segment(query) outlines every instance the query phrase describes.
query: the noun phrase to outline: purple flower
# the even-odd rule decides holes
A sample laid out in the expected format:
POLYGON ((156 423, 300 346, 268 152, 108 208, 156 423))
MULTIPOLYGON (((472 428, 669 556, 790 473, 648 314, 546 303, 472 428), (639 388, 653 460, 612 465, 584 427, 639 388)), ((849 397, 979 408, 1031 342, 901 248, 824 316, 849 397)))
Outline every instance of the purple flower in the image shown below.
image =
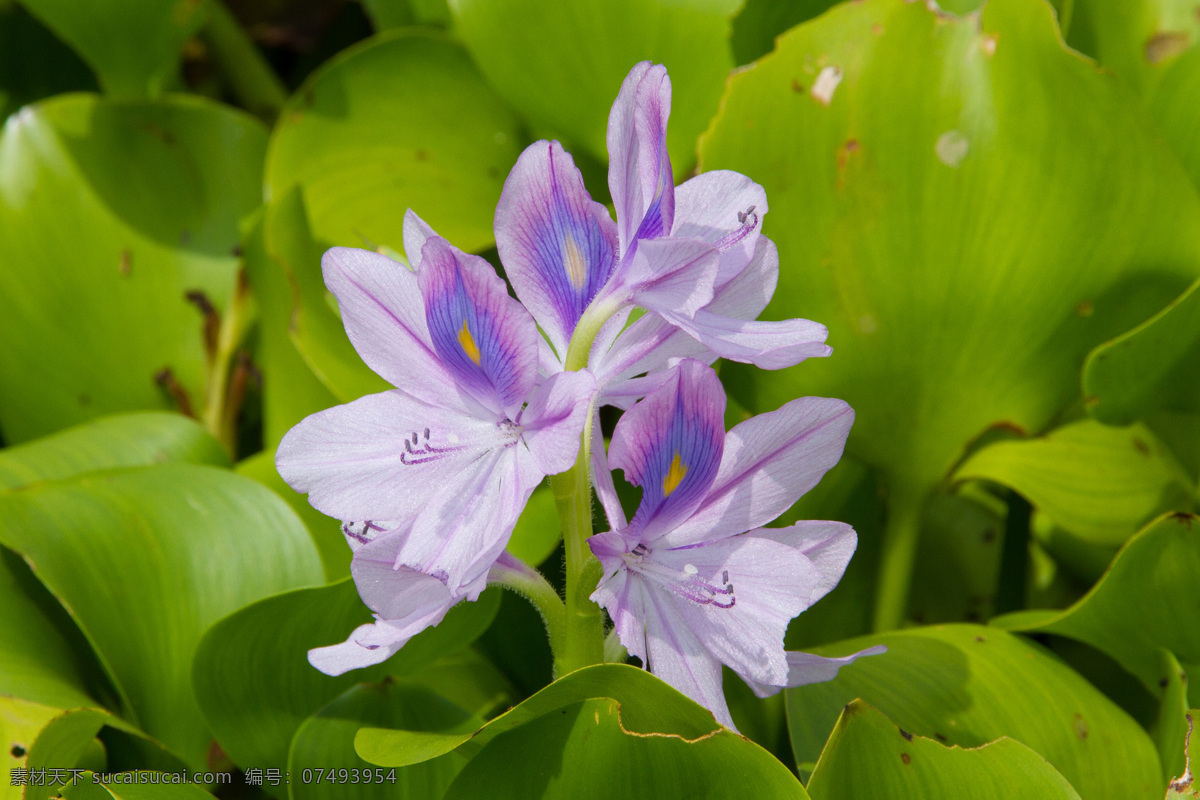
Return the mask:
POLYGON ((362 521, 387 520, 394 568, 406 567, 425 577, 405 576, 435 592, 429 578, 455 598, 476 590, 503 549, 531 492, 546 475, 565 471, 573 465, 595 383, 589 372, 566 372, 538 382, 536 325, 484 259, 462 253, 436 234, 410 211, 405 220, 404 245, 415 270, 364 249, 333 248, 321 260, 326 284, 336 296, 348 335, 366 364, 397 388, 314 414, 289 431, 277 449, 277 468, 286 481, 326 515, 357 522, 345 529, 349 540, 369 541, 382 525, 362 521))
POLYGON ((817 663, 835 671, 837 664, 804 654, 785 654, 782 642, 788 622, 834 588, 855 549, 854 529, 841 522, 806 521, 781 529, 762 529, 806 492, 839 460, 855 414, 842 400, 803 397, 724 432, 725 395, 713 370, 695 360, 684 360, 667 374, 665 381, 619 420, 609 449, 609 462, 643 491, 640 507, 628 523, 609 489, 600 490, 614 530, 591 537, 589 543, 605 571, 592 599, 607 609, 621 642, 654 673, 712 711, 723 724, 733 727, 720 685, 723 663, 754 684, 779 688, 804 682, 804 670, 817 663))
POLYGON ((514 288, 535 317, 553 348, 542 346, 541 363, 546 372, 561 370, 573 332, 585 319, 596 325, 608 320, 593 344, 588 362, 602 390, 602 400, 620 402, 618 384, 643 373, 661 371, 672 357, 691 356, 712 360, 719 356, 772 368, 788 367, 807 357, 828 355, 825 327, 806 320, 755 322, 774 292, 779 262, 774 245, 760 234, 760 220, 768 208, 763 188, 737 172, 706 172, 675 188, 665 140, 672 91, 665 67, 644 62, 634 67, 623 84, 608 121, 609 185, 617 213, 617 223, 587 193, 580 172, 558 142, 540 141, 526 149, 509 176, 497 209, 495 226, 498 250, 514 288), (633 304, 653 312, 625 328, 633 304))

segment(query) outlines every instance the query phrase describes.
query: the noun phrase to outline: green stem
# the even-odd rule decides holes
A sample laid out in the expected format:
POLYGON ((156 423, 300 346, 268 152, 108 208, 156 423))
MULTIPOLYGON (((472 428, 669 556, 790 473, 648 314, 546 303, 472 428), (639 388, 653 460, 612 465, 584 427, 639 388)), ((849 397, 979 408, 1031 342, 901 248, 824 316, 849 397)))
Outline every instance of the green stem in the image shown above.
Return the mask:
POLYGON ((505 554, 489 572, 488 582, 503 586, 527 599, 540 613, 546 626, 552 652, 556 654, 565 651, 567 636, 565 607, 556 590, 539 572, 512 556, 505 554))
POLYGON ((913 569, 918 543, 926 491, 913 485, 900 484, 893 487, 888 499, 888 516, 885 531, 873 626, 876 633, 899 628, 906 617, 913 569))
MULTIPOLYGON (((231 364, 250 324, 252 314, 250 288, 244 270, 239 270, 234 291, 227 309, 220 321, 215 342, 205 343, 209 347, 205 394, 202 421, 207 430, 219 441, 232 458, 236 460, 236 438, 237 422, 243 399, 244 385, 235 384, 237 391, 230 392, 231 364)), ((240 377, 243 384, 247 376, 243 373, 240 377)))
POLYGON ((591 512, 591 490, 589 475, 591 428, 594 415, 589 412, 575 466, 567 472, 551 477, 550 481, 558 509, 563 534, 566 559, 566 583, 565 594, 566 634, 563 650, 555 652, 555 674, 560 676, 589 665, 603 663, 603 619, 599 607, 589 599, 601 576, 601 565, 591 553, 585 540, 592 535, 591 512))
POLYGON ((208 5, 208 21, 202 33, 215 62, 238 100, 247 110, 269 123, 273 122, 286 101, 287 93, 281 80, 221 0, 211 0, 208 5))

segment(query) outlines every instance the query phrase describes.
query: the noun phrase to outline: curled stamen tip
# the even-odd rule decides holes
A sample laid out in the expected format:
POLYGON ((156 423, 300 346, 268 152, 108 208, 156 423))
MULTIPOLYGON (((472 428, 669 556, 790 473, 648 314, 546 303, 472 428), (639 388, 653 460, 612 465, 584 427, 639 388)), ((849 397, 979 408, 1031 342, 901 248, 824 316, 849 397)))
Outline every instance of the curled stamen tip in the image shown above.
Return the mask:
MULTIPOLYGON (((737 212, 737 216, 739 224, 745 224, 746 220, 756 209, 756 205, 752 205, 744 212, 737 212)), ((756 217, 755 224, 757 221, 756 217)))

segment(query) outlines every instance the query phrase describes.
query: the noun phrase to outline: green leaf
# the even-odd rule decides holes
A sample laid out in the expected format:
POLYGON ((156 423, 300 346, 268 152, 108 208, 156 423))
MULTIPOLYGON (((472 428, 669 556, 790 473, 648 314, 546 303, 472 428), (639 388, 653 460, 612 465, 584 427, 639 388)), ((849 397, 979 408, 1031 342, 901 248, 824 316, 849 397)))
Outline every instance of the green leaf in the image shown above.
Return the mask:
POLYGON ((777 37, 795 25, 818 16, 837 4, 838 0, 796 0, 792 2, 779 2, 775 0, 746 0, 741 10, 733 20, 731 42, 735 63, 743 66, 772 51, 777 37))
POLYGON ((354 747, 355 735, 360 728, 367 726, 403 727, 412 730, 476 729, 480 721, 466 711, 426 688, 389 680, 381 683, 354 687, 304 722, 293 740, 288 760, 288 771, 291 776, 290 796, 293 800, 400 798, 440 798, 465 763, 462 758, 454 755, 399 769, 374 767, 356 754, 354 747), (356 771, 366 779, 348 785, 335 771, 342 769, 356 771))
POLYGON ((1144 323, 1096 348, 1089 355, 1082 375, 1088 413, 1109 424, 1123 424, 1163 408, 1194 412, 1200 410, 1200 391, 1194 378, 1194 365, 1200 361, 1200 281, 1196 281, 1186 292, 1144 323))
MULTIPOLYGON (((465 743, 460 750, 466 757, 474 756, 483 746, 502 733, 515 729, 551 712, 589 698, 606 697, 617 701, 622 707, 622 723, 626 731, 641 734, 665 733, 677 735, 690 740, 710 736, 720 728, 709 711, 685 698, 674 689, 644 670, 621 664, 608 664, 588 667, 571 673, 552 683, 509 711, 490 721, 477 732, 454 737, 465 743)), ((359 754, 369 762, 383 766, 406 766, 441 753, 423 747, 422 743, 433 741, 427 736, 415 736, 408 731, 367 728, 359 733, 355 743, 359 754)))
POLYGON ((973 748, 1002 737, 1014 738, 1043 756, 1084 798, 1122 800, 1157 797, 1161 783, 1160 765, 1153 742, 1137 723, 1085 679, 1037 645, 1001 630, 973 625, 947 625, 875 635, 816 650, 823 655, 844 655, 875 644, 886 644, 888 653, 864 659, 842 670, 834 681, 786 690, 791 737, 797 764, 815 762, 844 705, 857 697, 872 705, 905 730, 950 745, 973 748))
POLYGON ((254 455, 239 462, 235 470, 238 474, 254 479, 271 490, 286 502, 304 523, 320 555, 327 581, 337 581, 349 575, 352 553, 341 531, 341 522, 319 512, 309 504, 306 495, 298 493, 285 483, 275 467, 274 448, 254 455))
POLYGON ((199 408, 205 365, 201 314, 183 296, 199 289, 221 310, 232 295, 237 267, 238 219, 261 203, 261 166, 266 140, 261 124, 246 115, 196 98, 179 96, 156 103, 123 103, 74 93, 25 108, 8 120, 0 140, 0 274, 5 287, 7 312, 0 316, 0 424, 9 443, 21 442, 98 416, 121 411, 169 407, 170 399, 154 380, 161 369, 169 368, 199 408))
POLYGON ((65 478, 95 470, 173 462, 184 462, 228 466, 228 457, 217 442, 195 421, 178 414, 158 412, 142 412, 105 417, 20 446, 0 450, 0 490, 21 486, 37 481, 65 478))
POLYGON ((506 549, 509 553, 536 568, 554 552, 561 538, 561 530, 554 496, 548 485, 543 484, 534 491, 519 518, 506 549))
POLYGON ((98 86, 90 70, 75 54, 23 8, 14 4, 0 5, 0 118, 4 118, 21 106, 67 91, 94 91, 98 86))
POLYGON ((96 782, 94 774, 88 773, 82 776, 79 782, 65 789, 62 796, 67 800, 211 800, 212 796, 198 785, 179 782, 180 773, 161 773, 145 770, 133 772, 118 773, 112 776, 112 782, 103 784, 96 782))
POLYGON ((196 0, 95 0, 81 5, 73 0, 22 0, 23 4, 61 38, 72 46, 95 71, 100 81, 108 91, 118 96, 135 97, 158 94, 177 67, 184 41, 199 29, 205 18, 205 4, 196 0))
POLYGON ((345 333, 342 323, 324 286, 321 269, 321 252, 312 238, 303 193, 298 187, 294 187, 266 209, 264 236, 267 253, 283 270, 291 287, 292 308, 287 329, 293 343, 311 370, 337 400, 346 402, 368 394, 393 388, 364 364, 345 333))
POLYGON ((24 792, 22 788, 11 776, 13 769, 27 769, 29 752, 39 733, 53 719, 61 713, 60 709, 19 698, 0 695, 0 740, 4 745, 0 760, 10 777, 9 781, 0 784, 0 797, 4 800, 22 800, 24 792))
POLYGON ((850 800, 854 798, 952 800, 968 796, 974 800, 1003 800, 1016 797, 1057 798, 1076 800, 1081 796, 1046 760, 1020 742, 1007 738, 973 749, 946 747, 933 740, 897 728, 880 712, 858 699, 845 706, 807 786, 814 800, 850 800))
POLYGON ((650 797, 672 800, 728 794, 731 787, 751 788, 753 798, 808 798, 803 786, 779 761, 753 743, 724 728, 695 741, 675 736, 639 736, 626 728, 622 703, 612 698, 595 698, 569 704, 496 737, 468 763, 445 794, 446 800, 463 800, 482 797, 519 800, 531 797, 568 800, 587 800, 617 797, 650 797))
POLYGON ((1195 732, 1194 728, 1196 721, 1200 719, 1200 711, 1193 709, 1187 716, 1188 733, 1185 743, 1186 758, 1184 772, 1169 784, 1165 800, 1200 800, 1200 784, 1196 780, 1191 768, 1195 756, 1196 763, 1200 764, 1200 744, 1193 749, 1192 743, 1192 736, 1195 732))
POLYGON ((167 465, 86 475, 72 480, 46 483, 0 496, 0 542, 22 553, 40 579, 70 613, 95 650, 122 698, 123 715, 196 766, 204 764, 210 740, 190 687, 192 654, 206 626, 230 612, 273 592, 321 580, 320 562, 305 528, 284 503, 257 483, 222 470, 192 465, 167 465))
POLYGON ((241 767, 272 768, 285 764, 291 739, 303 721, 359 681, 379 680, 385 675, 414 671, 444 654, 466 646, 490 624, 498 604, 498 591, 485 592, 476 603, 461 603, 438 626, 419 634, 386 663, 336 677, 324 675, 307 662, 307 650, 344 641, 356 627, 370 621, 372 614, 359 598, 353 582, 348 578, 332 585, 299 589, 269 597, 241 609, 210 627, 197 648, 192 673, 196 699, 215 737, 232 760, 241 767))
POLYGON ((726 76, 734 66, 729 43, 732 16, 739 8, 742 0, 699 0, 687 4, 662 0, 592 0, 567 4, 553 0, 449 0, 459 34, 491 84, 538 130, 548 136, 570 140, 603 161, 607 161, 606 134, 608 114, 625 76, 636 62, 648 59, 667 65, 672 83, 672 112, 667 141, 677 177, 686 174, 694 161, 696 141, 717 109, 726 76))
POLYGON ((1027 611, 996 618, 992 623, 1010 630, 1053 633, 1080 640, 1106 652, 1137 677, 1153 692, 1157 692, 1161 680, 1158 648, 1166 648, 1186 664, 1200 664, 1200 609, 1195 590, 1200 569, 1200 532, 1195 515, 1176 513, 1158 518, 1133 537, 1119 552, 1103 579, 1084 597, 1065 611, 1027 611))
POLYGON ((1173 654, 1166 650, 1159 650, 1159 656, 1161 697, 1158 716, 1151 730, 1162 762, 1164 779, 1168 782, 1186 771, 1186 744, 1189 736, 1188 705, 1188 676, 1173 654))
POLYGON ((1121 545, 1147 521, 1166 510, 1193 508, 1191 478, 1147 426, 1135 424, 1125 428, 1109 427, 1093 420, 1084 420, 1063 426, 1038 439, 998 441, 975 452, 954 472, 955 481, 978 479, 994 481, 1016 490, 1055 523, 1088 541, 1111 545, 1121 545))
POLYGON ((767 375, 733 363, 724 375, 746 406, 765 411, 803 393, 845 398, 857 411, 848 451, 883 471, 889 498, 888 560, 881 576, 877 624, 893 627, 903 613, 923 503, 973 440, 998 422, 1040 432, 1078 395, 1077 373, 1089 348, 1143 320, 1181 292, 1196 274, 1200 253, 1200 206, 1192 186, 1117 81, 1062 46, 1050 6, 1040 0, 996 0, 961 20, 902 0, 848 2, 782 36, 776 52, 731 77, 721 110, 700 147, 702 169, 732 168, 762 183, 772 206, 763 230, 777 241, 782 261, 778 291, 765 317, 806 317, 827 324, 835 356, 806 362, 802 370, 767 375), (1121 203, 1111 202, 1112 185, 1121 185, 1121 203))
MULTIPOLYGON (((272 454, 288 430, 310 414, 336 404, 336 399, 309 367, 292 340, 292 329, 298 315, 295 282, 289 265, 267 253, 265 241, 266 217, 270 217, 276 225, 280 225, 280 215, 263 210, 243 238, 242 249, 247 275, 259 307, 258 332, 255 362, 263 374, 263 449, 272 454)), ((315 251, 306 250, 317 263, 319 259, 315 251)), ((302 221, 303 235, 307 236, 306 221, 302 221)))
POLYGON ((484 248, 493 241, 492 220, 503 181, 519 152, 518 120, 484 83, 465 52, 448 38, 429 32, 401 30, 381 34, 344 52, 321 67, 289 101, 272 136, 266 176, 269 199, 281 198, 292 186, 303 186, 316 240, 324 247, 335 245, 402 248, 402 224, 405 208, 412 208, 441 235, 467 251, 484 248))

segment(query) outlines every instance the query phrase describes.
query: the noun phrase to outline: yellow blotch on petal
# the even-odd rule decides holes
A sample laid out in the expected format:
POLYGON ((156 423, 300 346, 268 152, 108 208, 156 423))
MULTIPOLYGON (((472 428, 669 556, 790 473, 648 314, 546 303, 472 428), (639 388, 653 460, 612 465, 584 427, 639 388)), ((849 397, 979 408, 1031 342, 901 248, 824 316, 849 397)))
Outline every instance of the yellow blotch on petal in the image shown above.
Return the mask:
POLYGON ((465 353, 476 365, 480 365, 481 361, 481 354, 471 334, 466 321, 464 321, 461 329, 458 334, 457 338, 465 353))
POLYGON ((564 268, 571 283, 578 290, 582 290, 587 279, 587 266, 582 253, 573 237, 568 233, 565 238, 563 245, 563 256, 564 268))
POLYGON ((677 451, 671 463, 667 475, 664 477, 662 485, 664 498, 670 496, 678 487, 688 472, 688 467, 682 463, 679 453, 677 451))

